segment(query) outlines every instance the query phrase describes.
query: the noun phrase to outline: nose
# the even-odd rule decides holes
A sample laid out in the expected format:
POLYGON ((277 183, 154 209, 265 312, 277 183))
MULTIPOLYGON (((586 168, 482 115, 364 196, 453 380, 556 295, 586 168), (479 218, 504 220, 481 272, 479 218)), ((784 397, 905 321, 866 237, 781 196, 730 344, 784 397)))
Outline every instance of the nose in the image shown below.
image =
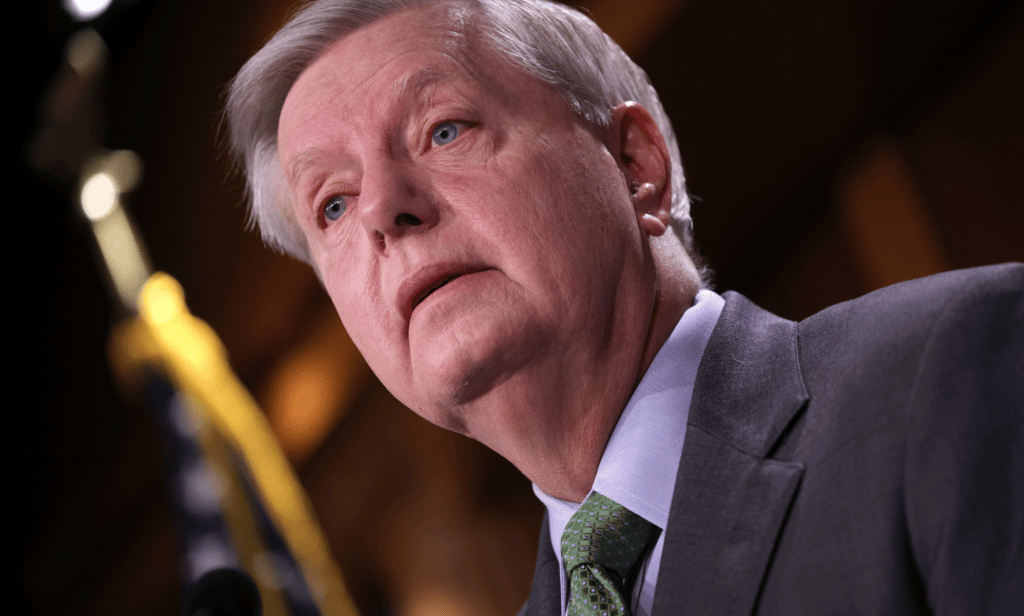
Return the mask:
POLYGON ((360 188, 359 209, 360 220, 374 248, 384 253, 403 237, 428 231, 436 225, 439 219, 439 210, 428 180, 421 175, 400 165, 392 164, 364 174, 360 188))

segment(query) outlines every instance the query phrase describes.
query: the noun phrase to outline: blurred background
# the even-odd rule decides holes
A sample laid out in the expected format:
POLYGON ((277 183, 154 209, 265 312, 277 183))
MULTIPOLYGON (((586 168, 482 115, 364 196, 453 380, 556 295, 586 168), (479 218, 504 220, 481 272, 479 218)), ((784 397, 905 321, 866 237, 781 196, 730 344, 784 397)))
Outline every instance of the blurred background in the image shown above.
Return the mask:
MULTIPOLYGON (((292 0, 116 0, 97 18, 76 22, 60 0, 38 0, 8 23, 13 46, 13 199, 9 260, 17 289, 11 296, 17 355, 8 414, 15 522, 10 557, 17 576, 14 614, 169 615, 180 613, 181 546, 168 501, 158 429, 140 401, 117 386, 107 360, 108 334, 118 318, 94 259, 92 237, 72 201, 78 173, 43 143, 61 116, 50 95, 69 37, 85 25, 96 29, 109 49, 107 71, 96 87, 73 91, 87 134, 57 135, 67 149, 90 140, 139 153, 145 175, 126 201, 155 266, 182 281, 191 310, 220 334, 236 372, 256 397, 308 491, 355 600, 365 614, 514 614, 529 590, 541 513, 526 480, 491 451, 428 425, 389 397, 359 358, 317 282, 307 267, 267 250, 246 226, 242 187, 218 145, 223 85, 295 7, 292 0)), ((884 285, 949 269, 1024 259, 1024 13, 1020 3, 989 0, 596 0, 579 3, 647 70, 676 126, 692 194, 697 243, 714 271, 717 291, 736 290, 780 315, 794 320, 884 285)))

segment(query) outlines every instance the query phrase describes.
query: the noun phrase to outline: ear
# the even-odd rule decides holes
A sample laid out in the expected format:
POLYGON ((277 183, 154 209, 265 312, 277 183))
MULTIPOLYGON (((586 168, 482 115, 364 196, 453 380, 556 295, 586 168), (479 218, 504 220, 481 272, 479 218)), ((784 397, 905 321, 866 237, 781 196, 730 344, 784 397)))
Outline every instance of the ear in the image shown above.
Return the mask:
POLYGON ((671 205, 671 160, 664 138, 652 116, 643 106, 635 102, 624 102, 613 109, 606 145, 616 160, 625 178, 640 228, 651 236, 662 236, 669 226, 671 205))

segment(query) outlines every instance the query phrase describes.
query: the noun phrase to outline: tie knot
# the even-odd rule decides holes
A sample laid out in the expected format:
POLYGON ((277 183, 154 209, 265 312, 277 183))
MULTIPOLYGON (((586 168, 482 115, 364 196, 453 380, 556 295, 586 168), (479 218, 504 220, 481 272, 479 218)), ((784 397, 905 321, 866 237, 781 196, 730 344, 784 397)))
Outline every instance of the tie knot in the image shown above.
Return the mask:
POLYGON ((616 573, 624 579, 646 548, 655 530, 655 526, 623 506, 594 491, 584 502, 568 523, 561 539, 561 550, 566 570, 570 572, 581 564, 595 564, 616 573))

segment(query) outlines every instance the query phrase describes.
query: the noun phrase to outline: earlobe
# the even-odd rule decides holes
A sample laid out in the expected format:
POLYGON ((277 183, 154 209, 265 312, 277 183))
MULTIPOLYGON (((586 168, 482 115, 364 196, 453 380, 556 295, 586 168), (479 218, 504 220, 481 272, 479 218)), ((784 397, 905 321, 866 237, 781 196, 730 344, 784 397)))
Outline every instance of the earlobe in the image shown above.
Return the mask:
POLYGON ((663 235, 668 228, 667 222, 650 214, 644 214, 639 218, 640 228, 649 235, 656 237, 663 235))
POLYGON ((650 113, 640 104, 633 102, 624 102, 612 110, 609 150, 615 157, 626 183, 630 188, 630 195, 640 228, 647 233, 656 236, 662 235, 668 227, 671 204, 671 160, 661 132, 650 113))
POLYGON ((637 213, 640 227, 644 232, 656 237, 664 234, 668 227, 669 221, 668 211, 663 212, 657 208, 653 208, 655 213, 651 213, 652 208, 648 204, 657 203, 660 197, 660 191, 653 183, 647 182, 638 187, 633 193, 632 197, 635 209, 637 213))

